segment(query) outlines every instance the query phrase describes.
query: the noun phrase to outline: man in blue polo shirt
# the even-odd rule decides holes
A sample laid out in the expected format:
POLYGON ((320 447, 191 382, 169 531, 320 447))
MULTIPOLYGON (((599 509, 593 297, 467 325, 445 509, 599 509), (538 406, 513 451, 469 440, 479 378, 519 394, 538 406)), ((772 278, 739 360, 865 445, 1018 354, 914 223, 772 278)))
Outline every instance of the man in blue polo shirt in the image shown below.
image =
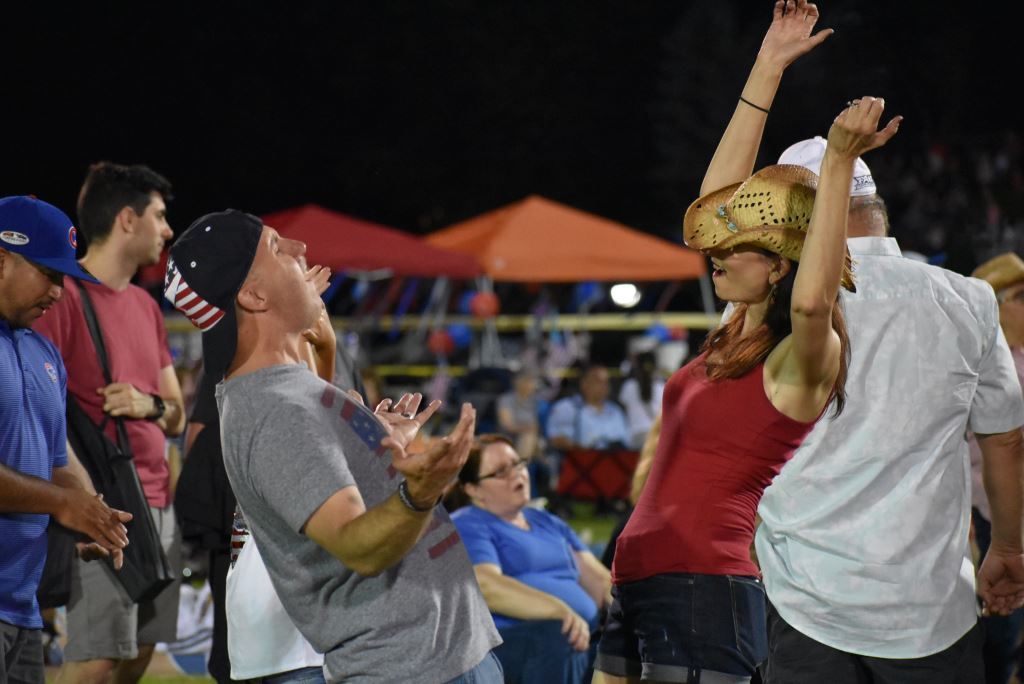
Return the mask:
POLYGON ((115 566, 121 563, 121 551, 128 541, 124 525, 132 516, 107 507, 68 466, 65 419, 66 373, 59 353, 51 342, 28 327, 62 296, 64 273, 93 281, 75 261, 76 232, 69 218, 50 204, 28 197, 0 198, 0 684, 45 682, 40 629, 42 625, 36 594, 46 555, 46 528, 51 514, 60 524, 91 537, 93 543, 78 546, 81 553, 88 556, 115 555, 115 566))

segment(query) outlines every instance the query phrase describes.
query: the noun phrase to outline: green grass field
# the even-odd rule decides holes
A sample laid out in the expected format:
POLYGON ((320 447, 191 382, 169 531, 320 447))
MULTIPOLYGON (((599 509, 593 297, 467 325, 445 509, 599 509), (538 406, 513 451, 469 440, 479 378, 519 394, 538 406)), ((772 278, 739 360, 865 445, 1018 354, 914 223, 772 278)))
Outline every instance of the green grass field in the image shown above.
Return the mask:
POLYGON ((587 545, 599 545, 603 547, 609 540, 612 532, 620 520, 614 515, 595 515, 594 506, 591 502, 572 501, 569 506, 573 513, 568 520, 569 524, 587 545))

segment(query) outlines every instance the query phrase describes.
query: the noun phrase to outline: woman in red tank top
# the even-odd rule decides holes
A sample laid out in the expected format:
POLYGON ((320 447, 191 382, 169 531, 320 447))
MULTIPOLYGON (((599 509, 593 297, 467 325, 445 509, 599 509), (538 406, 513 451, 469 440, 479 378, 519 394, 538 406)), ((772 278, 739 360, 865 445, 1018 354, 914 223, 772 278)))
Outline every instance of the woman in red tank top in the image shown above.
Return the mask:
POLYGON ((814 4, 790 0, 776 3, 773 20, 734 113, 713 158, 701 188, 702 197, 689 206, 684 219, 684 241, 712 258, 716 294, 736 307, 729 321, 710 334, 699 357, 673 375, 665 389, 660 440, 648 482, 617 544, 613 569, 614 599, 599 648, 594 681, 747 682, 767 653, 764 593, 749 554, 757 505, 763 492, 834 398, 837 412, 842 410, 848 353, 847 339, 837 298, 840 285, 854 289, 845 239, 850 187, 856 157, 887 142, 896 132, 900 118, 877 130, 885 102, 868 96, 849 104, 832 123, 820 178, 802 167, 773 165, 751 176, 766 117, 785 67, 829 37, 830 29, 810 35, 819 14, 814 4))

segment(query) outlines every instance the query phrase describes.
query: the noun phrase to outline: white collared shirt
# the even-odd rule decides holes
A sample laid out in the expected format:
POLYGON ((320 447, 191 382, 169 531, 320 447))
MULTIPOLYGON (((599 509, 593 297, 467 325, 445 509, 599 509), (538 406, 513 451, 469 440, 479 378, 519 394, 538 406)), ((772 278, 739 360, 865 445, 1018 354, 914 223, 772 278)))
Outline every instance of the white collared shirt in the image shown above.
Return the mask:
POLYGON ((999 326, 997 301, 988 283, 904 258, 892 238, 855 238, 847 241, 855 263, 858 292, 842 294, 852 351, 845 411, 838 419, 824 416, 764 495, 758 512, 763 519, 755 543, 769 598, 785 621, 814 640, 844 651, 884 658, 915 658, 933 654, 954 644, 977 620, 973 567, 968 544, 970 479, 966 432, 999 433, 1024 425, 1024 403, 1011 355, 999 326))

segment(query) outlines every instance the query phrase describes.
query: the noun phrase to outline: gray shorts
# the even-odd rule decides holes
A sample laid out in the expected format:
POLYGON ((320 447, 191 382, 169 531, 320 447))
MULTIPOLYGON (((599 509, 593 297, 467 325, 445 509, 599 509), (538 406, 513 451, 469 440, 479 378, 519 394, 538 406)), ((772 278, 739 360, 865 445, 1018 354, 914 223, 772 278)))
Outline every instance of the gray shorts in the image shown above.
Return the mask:
POLYGON ((21 628, 0 620, 0 684, 45 684, 45 675, 42 642, 40 630, 21 628))
POLYGON ((138 656, 138 645, 175 641, 178 614, 181 560, 181 541, 172 505, 163 509, 149 508, 169 562, 178 579, 150 602, 139 604, 133 603, 106 563, 96 561, 86 562, 76 559, 73 564, 70 600, 67 607, 67 644, 63 652, 67 661, 83 661, 103 659, 124 660, 138 656))

